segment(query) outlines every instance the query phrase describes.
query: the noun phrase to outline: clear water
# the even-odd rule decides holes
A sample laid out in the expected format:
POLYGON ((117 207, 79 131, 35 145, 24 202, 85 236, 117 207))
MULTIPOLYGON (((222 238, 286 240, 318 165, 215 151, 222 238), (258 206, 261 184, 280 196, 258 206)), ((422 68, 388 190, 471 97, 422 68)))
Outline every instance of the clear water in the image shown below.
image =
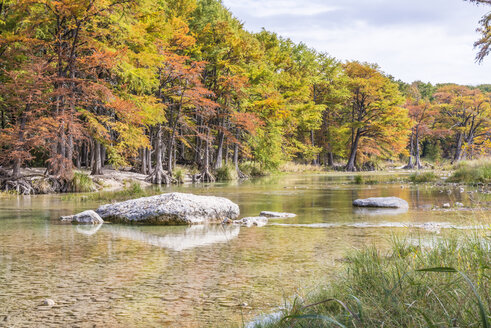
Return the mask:
POLYGON ((82 327, 220 327, 241 326, 259 314, 273 311, 302 287, 319 283, 340 270, 339 261, 350 248, 362 248, 372 244, 383 248, 392 234, 407 229, 396 226, 429 222, 462 222, 466 214, 461 212, 436 212, 428 209, 433 205, 457 201, 469 203, 468 194, 454 191, 450 194, 425 186, 401 188, 400 184, 358 185, 348 184, 346 178, 323 175, 269 177, 242 183, 173 187, 164 190, 223 196, 239 204, 243 216, 253 216, 264 210, 297 213, 295 218, 271 220, 267 226, 259 228, 222 227, 218 226, 167 227, 104 225, 98 228, 56 224, 55 219, 60 216, 98 207, 102 201, 82 201, 61 195, 50 195, 0 198, 0 326, 21 327, 77 326, 82 327), (354 211, 352 199, 372 196, 396 196, 406 199, 411 207, 407 213, 354 211), (50 308, 39 306, 44 298, 52 298, 57 304, 50 308))

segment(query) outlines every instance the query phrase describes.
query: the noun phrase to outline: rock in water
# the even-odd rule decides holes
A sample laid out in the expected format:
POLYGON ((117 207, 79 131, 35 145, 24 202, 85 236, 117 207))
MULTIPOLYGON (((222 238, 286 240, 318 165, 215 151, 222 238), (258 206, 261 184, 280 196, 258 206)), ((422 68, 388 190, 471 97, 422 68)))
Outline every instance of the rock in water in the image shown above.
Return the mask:
POLYGON ((43 299, 42 305, 44 306, 48 306, 50 307, 55 305, 56 304, 55 301, 54 301, 51 299, 45 299, 44 301, 43 299))
POLYGON ((209 223, 219 223, 226 219, 236 219, 240 213, 239 206, 226 198, 179 193, 169 193, 112 204, 104 205, 98 208, 96 212, 105 220, 116 223, 133 223, 140 224, 173 225, 200 224, 209 223))
POLYGON ((64 216, 60 217, 60 221, 67 222, 77 224, 91 224, 93 225, 100 224, 104 223, 103 219, 96 212, 92 210, 88 210, 88 211, 81 212, 81 213, 69 216, 64 216))
POLYGON ((260 214, 260 216, 262 216, 270 218, 289 218, 296 217, 296 214, 290 213, 273 212, 269 211, 262 211, 260 214))
POLYGON ((372 198, 362 199, 358 199, 353 202, 353 206, 360 207, 368 207, 389 208, 409 208, 408 203, 404 200, 400 198, 394 197, 374 197, 372 198))
POLYGON ((250 227, 255 226, 260 227, 265 226, 268 222, 268 218, 266 217, 261 216, 259 217, 246 217, 239 220, 236 220, 232 222, 235 224, 239 224, 243 226, 250 227))

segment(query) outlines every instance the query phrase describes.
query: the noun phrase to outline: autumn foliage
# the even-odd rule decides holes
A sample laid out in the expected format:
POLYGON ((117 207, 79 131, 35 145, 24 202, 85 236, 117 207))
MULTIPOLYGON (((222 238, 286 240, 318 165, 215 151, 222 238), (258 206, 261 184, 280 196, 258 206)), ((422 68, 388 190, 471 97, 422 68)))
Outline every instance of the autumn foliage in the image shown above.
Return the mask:
POLYGON ((443 156, 456 161, 489 153, 491 148, 490 133, 490 90, 456 85, 432 85, 419 82, 408 85, 387 75, 376 65, 354 61, 343 63, 330 56, 266 31, 251 33, 217 0, 19 0, 2 2, 0 12, 0 165, 14 178, 21 177, 21 167, 40 166, 47 168, 46 173, 61 180, 69 180, 75 168, 88 167, 94 175, 102 175, 104 166, 129 167, 147 175, 156 184, 172 182, 176 164, 186 164, 197 168, 196 181, 214 181, 213 171, 232 161, 239 177, 246 177, 240 170, 240 162, 253 161, 266 169, 275 169, 286 160, 330 166, 339 165, 350 171, 376 168, 379 161, 408 160, 408 168, 422 167, 421 157, 437 144, 443 156))

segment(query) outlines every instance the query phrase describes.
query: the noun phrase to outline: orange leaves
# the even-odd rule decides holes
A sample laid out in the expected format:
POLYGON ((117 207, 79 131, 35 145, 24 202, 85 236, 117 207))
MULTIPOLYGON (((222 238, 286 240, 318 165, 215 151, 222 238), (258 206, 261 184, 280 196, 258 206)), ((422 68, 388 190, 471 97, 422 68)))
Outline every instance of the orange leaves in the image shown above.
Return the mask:
POLYGON ((238 127, 243 130, 253 135, 255 134, 257 128, 264 126, 264 122, 261 120, 259 118, 256 114, 252 113, 235 112, 231 114, 231 122, 238 127))

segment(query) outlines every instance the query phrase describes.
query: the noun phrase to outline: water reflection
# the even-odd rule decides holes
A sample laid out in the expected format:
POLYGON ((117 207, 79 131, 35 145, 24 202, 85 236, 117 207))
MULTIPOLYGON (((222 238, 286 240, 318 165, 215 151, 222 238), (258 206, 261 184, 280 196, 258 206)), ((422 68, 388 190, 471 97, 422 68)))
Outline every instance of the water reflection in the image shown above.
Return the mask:
POLYGON ((103 225, 104 224, 99 224, 97 225, 75 225, 76 229, 77 232, 82 234, 90 236, 93 235, 99 231, 99 230, 103 225))
MULTIPOLYGON (((354 185, 345 177, 327 174, 272 177, 227 184, 171 186, 155 192, 184 192, 225 197, 240 205, 242 217, 257 216, 262 211, 296 213, 296 217, 274 221, 260 229, 242 229, 238 226, 203 226, 179 227, 122 226, 107 224, 100 226, 76 226, 55 224, 51 219, 98 207, 109 200, 76 195, 48 195, 24 197, 0 197, 0 318, 8 316, 5 326, 59 327, 64 326, 131 327, 217 327, 239 326, 260 314, 275 312, 285 299, 298 292, 298 288, 320 282, 324 277, 338 273, 340 260, 349 249, 373 245, 382 250, 387 244, 390 234, 402 233, 404 237, 409 229, 419 236, 439 237, 435 232, 471 227, 470 212, 455 211, 447 212, 427 210, 438 204, 461 202, 470 207, 472 199, 467 193, 448 193, 424 186, 407 186, 403 188, 398 184, 354 185), (406 212, 354 211, 352 203, 355 198, 396 196, 407 200, 411 208, 406 212), (36 307, 44 297, 54 299, 58 305, 47 311, 41 311, 36 307)), ((489 218, 489 211, 480 216, 489 218)))
POLYGON ((150 245, 173 250, 178 251, 220 243, 226 243, 238 236, 240 231, 240 226, 203 225, 198 225, 187 227, 131 227, 107 225, 104 230, 109 232, 118 237, 146 243, 150 245))
POLYGON ((404 214, 408 212, 408 208, 355 208, 353 212, 357 215, 366 216, 385 216, 387 215, 392 216, 397 215, 404 214))

